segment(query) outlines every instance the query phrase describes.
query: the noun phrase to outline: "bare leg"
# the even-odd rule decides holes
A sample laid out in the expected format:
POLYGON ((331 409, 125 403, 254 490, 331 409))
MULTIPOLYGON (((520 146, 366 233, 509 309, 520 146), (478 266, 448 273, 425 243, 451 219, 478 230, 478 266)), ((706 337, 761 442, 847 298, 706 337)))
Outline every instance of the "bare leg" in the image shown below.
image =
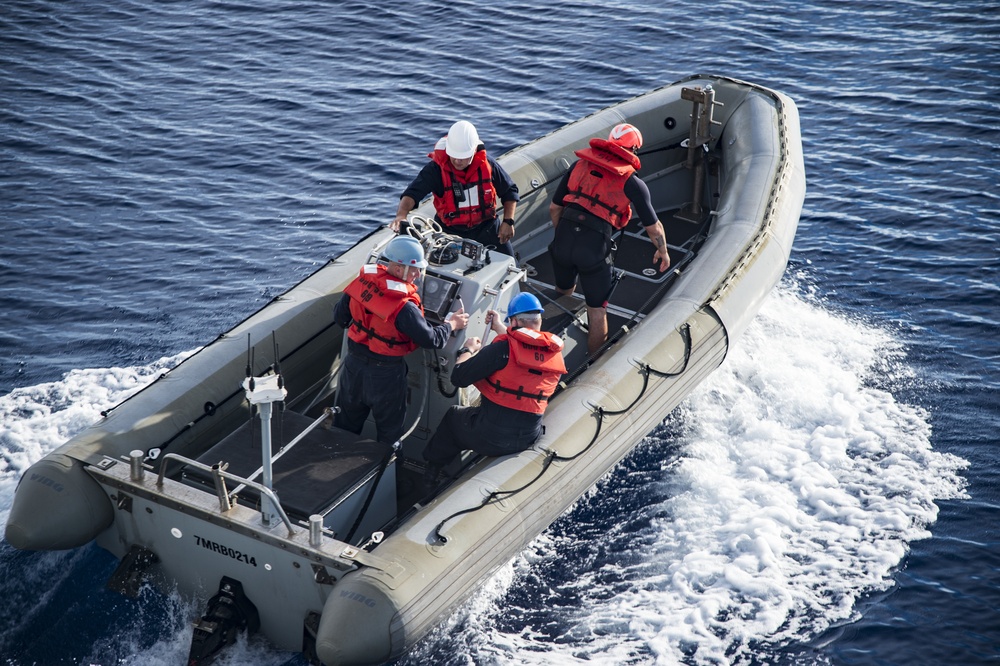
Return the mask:
POLYGON ((556 287, 556 290, 560 295, 565 296, 573 294, 575 291, 575 284, 568 289, 563 289, 556 287))
POLYGON ((595 354, 598 350, 607 340, 607 313, 606 308, 600 307, 593 307, 587 306, 588 322, 588 353, 591 355, 595 354))

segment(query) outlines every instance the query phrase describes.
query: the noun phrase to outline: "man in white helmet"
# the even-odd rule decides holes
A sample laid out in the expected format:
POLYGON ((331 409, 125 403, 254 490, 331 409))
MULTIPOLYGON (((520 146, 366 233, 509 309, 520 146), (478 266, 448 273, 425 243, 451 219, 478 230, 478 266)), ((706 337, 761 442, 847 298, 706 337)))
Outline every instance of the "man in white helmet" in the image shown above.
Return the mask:
POLYGON ((400 225, 421 200, 432 193, 436 220, 450 233, 494 247, 500 252, 513 256, 513 248, 510 242, 514 235, 515 213, 519 195, 518 188, 509 175, 495 160, 488 156, 475 128, 469 121, 461 120, 452 125, 447 135, 438 141, 433 152, 428 155, 431 159, 403 192, 394 218, 390 225, 393 230, 399 231, 400 225))
POLYGON ((412 236, 397 236, 386 245, 380 258, 387 263, 365 264, 358 275, 348 286, 334 310, 334 322, 346 329, 348 338, 347 353, 338 381, 337 404, 339 411, 334 418, 334 426, 359 434, 370 412, 374 416, 378 441, 391 445, 403 434, 406 405, 407 367, 404 356, 419 347, 437 349, 444 347, 453 331, 466 328, 469 316, 462 309, 454 313, 446 323, 434 326, 426 321, 416 283, 427 265, 422 245, 412 236))
POLYGON ((651 203, 648 187, 636 174, 641 165, 637 152, 643 143, 639 128, 627 123, 622 123, 612 128, 607 139, 592 138, 588 148, 576 151, 579 160, 572 165, 557 186, 550 204, 550 217, 556 232, 550 247, 557 291, 565 295, 572 294, 579 279, 587 307, 588 321, 588 353, 595 354, 607 340, 607 307, 613 286, 612 234, 630 222, 633 206, 653 247, 652 262, 662 273, 669 268, 670 262, 664 229, 651 203))

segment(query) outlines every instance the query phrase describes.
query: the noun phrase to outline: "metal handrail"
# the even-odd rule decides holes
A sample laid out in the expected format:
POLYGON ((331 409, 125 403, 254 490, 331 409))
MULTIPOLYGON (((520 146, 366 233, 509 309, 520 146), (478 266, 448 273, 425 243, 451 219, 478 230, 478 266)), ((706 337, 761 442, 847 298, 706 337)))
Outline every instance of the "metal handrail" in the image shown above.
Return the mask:
POLYGON ((290 520, 287 516, 274 492, 265 486, 225 471, 217 466, 210 466, 174 453, 167 453, 161 460, 156 486, 162 490, 166 464, 167 460, 175 460, 202 470, 253 488, 270 499, 276 511, 289 532, 289 536, 294 536, 296 533, 290 520))
MULTIPOLYGON (((289 452, 293 447, 301 441, 311 432, 326 420, 332 417, 333 413, 332 409, 326 407, 321 416, 317 418, 291 441, 282 447, 271 458, 272 463, 281 458, 284 454, 289 452)), ((246 478, 250 481, 260 475, 265 467, 261 466, 246 478)), ((231 495, 237 494, 243 489, 244 485, 240 485, 232 491, 231 495)))

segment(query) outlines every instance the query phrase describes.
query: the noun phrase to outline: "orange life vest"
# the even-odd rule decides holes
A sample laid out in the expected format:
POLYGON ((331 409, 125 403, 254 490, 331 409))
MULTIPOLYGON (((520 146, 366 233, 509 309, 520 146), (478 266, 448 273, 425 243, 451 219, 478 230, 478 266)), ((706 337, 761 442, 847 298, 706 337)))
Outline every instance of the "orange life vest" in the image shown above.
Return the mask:
POLYGON ((594 215, 606 221, 616 229, 624 228, 631 217, 630 201, 624 192, 625 183, 641 166, 638 156, 623 147, 604 139, 595 138, 590 140, 590 148, 579 150, 574 153, 580 158, 570 175, 567 194, 563 198, 564 204, 572 203, 583 208, 594 215))
POLYGON ((442 197, 434 193, 433 202, 436 213, 445 227, 472 227, 496 218, 496 194, 492 179, 492 172, 485 149, 480 148, 474 155, 469 167, 461 171, 455 169, 444 149, 438 148, 428 155, 440 167, 444 189, 442 197))
POLYGON ((562 354, 563 341, 552 333, 524 328, 517 328, 497 337, 495 342, 507 341, 510 349, 508 363, 505 367, 486 378, 473 383, 484 397, 495 403, 512 409, 539 414, 544 413, 548 399, 556 389, 560 377, 567 372, 562 354))
POLYGON ((345 292, 351 299, 349 304, 352 320, 347 332, 350 339, 367 346, 372 352, 389 356, 403 356, 416 349, 417 345, 395 328, 395 318, 407 302, 412 302, 424 311, 415 285, 393 277, 384 266, 377 264, 365 264, 361 269, 358 277, 349 284, 345 292))

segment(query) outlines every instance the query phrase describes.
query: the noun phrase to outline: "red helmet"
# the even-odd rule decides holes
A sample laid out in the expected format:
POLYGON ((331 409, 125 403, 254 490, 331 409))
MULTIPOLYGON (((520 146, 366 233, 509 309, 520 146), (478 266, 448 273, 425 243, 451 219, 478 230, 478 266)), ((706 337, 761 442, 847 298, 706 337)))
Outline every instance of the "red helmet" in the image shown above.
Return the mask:
POLYGON ((637 151, 642 145, 643 141, 641 133, 635 126, 627 123, 623 123, 615 126, 610 132, 608 138, 609 141, 632 151, 637 151))

